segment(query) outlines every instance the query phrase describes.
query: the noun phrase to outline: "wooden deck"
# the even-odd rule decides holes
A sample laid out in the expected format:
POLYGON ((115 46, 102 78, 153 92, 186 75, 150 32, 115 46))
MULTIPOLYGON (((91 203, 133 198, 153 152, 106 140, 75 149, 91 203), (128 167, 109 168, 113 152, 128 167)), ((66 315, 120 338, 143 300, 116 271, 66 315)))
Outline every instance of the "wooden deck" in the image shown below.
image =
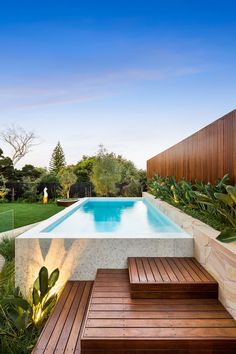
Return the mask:
POLYGON ((92 293, 81 339, 81 354, 171 354, 236 354, 236 323, 217 299, 130 299, 130 287, 128 270, 98 270, 92 293))
POLYGON ((83 326, 84 320, 93 283, 90 281, 69 281, 66 285, 54 310, 48 320, 32 353, 33 354, 41 354, 45 353, 50 354, 56 353, 60 354, 65 353, 76 354, 80 354, 80 344, 81 330, 83 326))
POLYGON ((128 259, 129 273, 131 289, 131 297, 134 298, 188 298, 192 299, 197 298, 218 298, 218 284, 210 274, 193 258, 163 257, 134 257, 128 259))
POLYGON ((55 308, 47 322, 32 353, 37 354, 153 354, 236 354, 236 322, 216 298, 217 290, 217 285, 213 278, 193 259, 165 258, 129 258, 129 269, 98 270, 94 283, 90 281, 68 281, 59 299, 55 308), (131 298, 131 291, 139 291, 138 298, 131 298), (153 298, 147 295, 149 291, 153 293, 153 298))

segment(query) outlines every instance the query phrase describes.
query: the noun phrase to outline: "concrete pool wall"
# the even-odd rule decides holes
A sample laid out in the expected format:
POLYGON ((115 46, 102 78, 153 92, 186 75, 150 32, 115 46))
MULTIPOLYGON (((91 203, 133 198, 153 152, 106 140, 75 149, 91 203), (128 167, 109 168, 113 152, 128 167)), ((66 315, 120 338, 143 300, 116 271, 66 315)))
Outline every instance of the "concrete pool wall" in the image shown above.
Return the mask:
POLYGON ((192 236, 184 232, 180 233, 153 234, 149 236, 140 234, 128 236, 123 236, 101 233, 96 236, 77 237, 69 235, 65 238, 57 236, 56 232, 50 233, 41 232, 44 228, 77 206, 79 202, 55 215, 29 231, 21 235, 16 238, 16 285, 20 287, 22 292, 27 295, 37 275, 40 268, 44 265, 51 271, 57 267, 60 269, 60 285, 68 280, 77 280, 81 279, 88 280, 94 280, 97 268, 127 268, 127 258, 130 256, 187 256, 193 256, 193 240, 192 236))

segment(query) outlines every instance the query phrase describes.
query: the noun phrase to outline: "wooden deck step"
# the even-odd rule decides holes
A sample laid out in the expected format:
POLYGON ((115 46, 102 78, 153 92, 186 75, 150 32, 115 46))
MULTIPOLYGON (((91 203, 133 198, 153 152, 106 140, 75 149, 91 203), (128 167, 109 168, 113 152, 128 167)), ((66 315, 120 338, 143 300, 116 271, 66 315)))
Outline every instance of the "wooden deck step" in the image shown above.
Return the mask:
POLYGON ((55 353, 61 354, 63 353, 80 354, 80 338, 86 312, 91 293, 93 282, 91 281, 68 281, 57 303, 55 308, 44 327, 33 351, 32 354, 41 354, 46 353, 50 354, 55 353))
POLYGON ((188 298, 192 299, 197 298, 218 298, 218 284, 210 274, 193 258, 163 257, 133 257, 128 259, 128 265, 132 299, 133 298, 181 298, 188 298))
POLYGON ((128 270, 119 270, 98 270, 94 284, 81 339, 81 354, 189 354, 236 354, 236 323, 231 316, 217 299, 131 299, 128 270))

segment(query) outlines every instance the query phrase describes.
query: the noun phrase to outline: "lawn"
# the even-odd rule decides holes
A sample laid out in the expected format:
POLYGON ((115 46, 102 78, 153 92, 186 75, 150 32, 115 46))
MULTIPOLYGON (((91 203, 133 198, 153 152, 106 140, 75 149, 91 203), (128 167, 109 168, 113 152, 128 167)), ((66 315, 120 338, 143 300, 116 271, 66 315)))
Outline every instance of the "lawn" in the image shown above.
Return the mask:
POLYGON ((39 203, 0 203, 0 232, 3 232, 9 230, 41 221, 46 219, 64 209, 64 207, 60 207, 55 204, 46 204, 46 205, 39 203))

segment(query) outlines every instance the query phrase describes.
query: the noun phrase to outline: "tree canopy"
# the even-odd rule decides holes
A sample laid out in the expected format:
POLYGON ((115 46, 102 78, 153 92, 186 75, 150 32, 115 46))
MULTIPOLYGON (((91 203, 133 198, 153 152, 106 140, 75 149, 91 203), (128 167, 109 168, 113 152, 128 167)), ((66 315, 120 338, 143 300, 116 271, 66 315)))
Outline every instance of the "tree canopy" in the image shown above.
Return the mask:
POLYGON ((83 156, 81 160, 75 165, 65 167, 65 155, 59 141, 53 152, 50 163, 50 170, 27 164, 20 169, 15 168, 10 157, 5 156, 2 149, 0 147, 0 175, 1 179, 0 190, 8 189, 7 200, 12 200, 20 198, 31 201, 40 200, 43 188, 47 187, 51 198, 55 198, 59 196, 61 190, 64 197, 68 197, 71 191, 73 196, 77 196, 81 194, 88 195, 85 190, 91 190, 89 195, 108 196, 141 196, 141 191, 146 189, 146 171, 138 170, 132 161, 126 159, 112 152, 108 152, 103 146, 100 146, 98 154, 90 156, 83 156), (79 185, 73 186, 77 181, 79 185))
POLYGON ((34 132, 25 130, 21 127, 13 125, 5 130, 1 130, 0 133, 0 139, 10 146, 12 150, 12 152, 11 159, 14 166, 27 154, 31 151, 32 147, 38 144, 37 139, 38 141, 38 139, 34 132))
POLYGON ((61 169, 65 168, 66 165, 65 156, 64 152, 60 143, 59 141, 53 151, 50 162, 49 167, 51 172, 55 172, 57 174, 59 173, 61 169))
POLYGON ((95 157, 97 156, 83 156, 81 160, 75 165, 74 170, 75 173, 77 177, 77 181, 80 182, 90 182, 90 178, 92 173, 92 170, 97 158, 95 157))
POLYGON ((62 193, 63 197, 68 198, 70 197, 70 191, 71 187, 77 180, 77 178, 72 169, 73 168, 68 167, 67 168, 61 169, 58 175, 60 184, 62 188, 62 193))
POLYGON ((15 174, 15 172, 14 168, 13 163, 10 157, 6 157, 3 155, 3 151, 0 147, 0 175, 7 179, 13 179, 15 174))
POLYGON ((118 156, 113 153, 110 153, 101 145, 93 165, 91 177, 90 179, 94 186, 95 191, 97 195, 106 196, 140 196, 143 189, 145 185, 144 176, 144 172, 137 169, 132 161, 124 159, 122 156, 118 155, 118 156))

